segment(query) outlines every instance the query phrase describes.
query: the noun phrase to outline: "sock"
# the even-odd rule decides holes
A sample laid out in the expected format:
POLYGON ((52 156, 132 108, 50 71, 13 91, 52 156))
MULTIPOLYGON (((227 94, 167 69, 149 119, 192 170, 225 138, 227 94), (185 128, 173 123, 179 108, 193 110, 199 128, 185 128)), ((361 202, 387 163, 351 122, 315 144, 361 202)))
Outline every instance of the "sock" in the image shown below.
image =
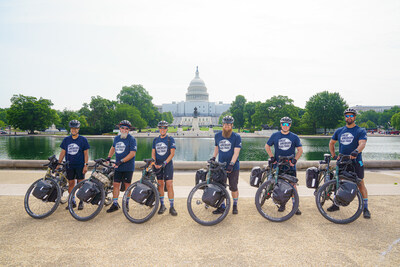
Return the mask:
POLYGON ((161 195, 160 200, 161 205, 164 205, 164 196, 162 196, 161 195))
POLYGON ((170 207, 173 207, 174 205, 174 199, 169 199, 170 205, 170 207))
POLYGON ((72 202, 75 203, 76 203, 75 198, 75 196, 72 197, 72 202))
POLYGON ((364 209, 368 209, 368 198, 365 198, 363 199, 364 209))
POLYGON ((225 209, 225 203, 222 203, 220 207, 224 209, 225 209))
POLYGON ((237 205, 238 201, 238 198, 233 198, 233 205, 237 205))
POLYGON ((118 198, 113 198, 113 204, 118 204, 118 198))
POLYGON ((295 198, 293 196, 292 198, 292 202, 294 205, 295 201, 295 198))
POLYGON ((127 197, 126 203, 129 203, 130 197, 127 197))

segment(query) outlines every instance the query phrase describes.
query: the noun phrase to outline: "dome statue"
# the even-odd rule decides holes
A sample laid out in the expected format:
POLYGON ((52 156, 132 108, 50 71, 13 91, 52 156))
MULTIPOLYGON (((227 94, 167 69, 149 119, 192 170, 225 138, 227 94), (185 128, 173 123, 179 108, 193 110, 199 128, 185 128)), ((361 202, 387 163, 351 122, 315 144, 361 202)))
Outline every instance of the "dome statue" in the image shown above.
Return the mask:
POLYGON ((186 94, 186 101, 209 101, 209 94, 207 93, 207 89, 204 82, 199 76, 198 66, 197 68, 196 66, 196 74, 195 78, 191 81, 186 94))

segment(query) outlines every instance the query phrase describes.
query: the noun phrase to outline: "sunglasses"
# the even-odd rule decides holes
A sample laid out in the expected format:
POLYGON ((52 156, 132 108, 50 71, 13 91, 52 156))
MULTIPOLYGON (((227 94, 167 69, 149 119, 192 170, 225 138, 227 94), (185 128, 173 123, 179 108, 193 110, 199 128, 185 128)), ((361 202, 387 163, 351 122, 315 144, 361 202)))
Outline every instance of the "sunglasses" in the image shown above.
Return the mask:
POLYGON ((345 115, 346 118, 353 118, 355 116, 353 115, 345 115))
POLYGON ((282 123, 282 126, 290 126, 290 124, 288 123, 282 123))
POLYGON ((159 127, 159 129, 168 129, 168 127, 159 127))
POLYGON ((124 126, 121 126, 120 129, 125 130, 129 130, 129 128, 124 126))

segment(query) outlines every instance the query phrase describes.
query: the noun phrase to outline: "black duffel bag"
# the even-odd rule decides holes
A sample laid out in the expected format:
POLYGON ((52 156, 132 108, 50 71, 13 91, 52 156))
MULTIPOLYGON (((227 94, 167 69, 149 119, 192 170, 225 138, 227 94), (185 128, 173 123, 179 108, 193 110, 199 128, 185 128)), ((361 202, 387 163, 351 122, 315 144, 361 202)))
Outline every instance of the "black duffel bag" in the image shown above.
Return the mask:
POLYGON ((98 194, 101 192, 98 185, 95 183, 91 181, 85 181, 83 185, 81 187, 76 194, 77 197, 82 201, 87 202, 91 202, 96 196, 98 194))
POLYGON ((252 168, 250 178, 250 185, 258 188, 260 186, 262 177, 262 171, 260 167, 257 166, 252 168))
POLYGON ((55 187, 53 191, 53 187, 52 183, 46 180, 40 180, 36 185, 32 193, 32 195, 39 199, 44 200, 46 200, 49 196, 55 189, 55 187))
POLYGON ((280 205, 284 205, 290 199, 293 194, 293 189, 289 184, 278 181, 273 190, 272 195, 273 200, 280 205))
POLYGON ((334 198, 334 202, 341 206, 347 206, 353 201, 357 194, 357 185, 354 183, 345 181, 341 181, 340 183, 339 181, 339 187, 334 198))
POLYGON ((212 181, 214 181, 223 185, 225 185, 227 180, 227 178, 226 174, 223 170, 219 170, 217 171, 211 171, 211 177, 212 181))
POLYGON ((306 170, 306 186, 309 188, 318 188, 319 184, 318 185, 319 172, 318 168, 314 167, 311 167, 306 170))
POLYGON ((200 169, 196 171, 195 182, 196 185, 202 182, 206 181, 207 172, 208 171, 204 169, 200 169))
POLYGON ((222 198, 222 190, 216 185, 211 184, 207 185, 203 192, 202 201, 206 204, 213 207, 218 207, 222 198))
POLYGON ((133 190, 131 195, 131 199, 141 204, 145 204, 146 201, 150 196, 152 192, 151 188, 148 186, 142 183, 137 183, 136 187, 133 190))

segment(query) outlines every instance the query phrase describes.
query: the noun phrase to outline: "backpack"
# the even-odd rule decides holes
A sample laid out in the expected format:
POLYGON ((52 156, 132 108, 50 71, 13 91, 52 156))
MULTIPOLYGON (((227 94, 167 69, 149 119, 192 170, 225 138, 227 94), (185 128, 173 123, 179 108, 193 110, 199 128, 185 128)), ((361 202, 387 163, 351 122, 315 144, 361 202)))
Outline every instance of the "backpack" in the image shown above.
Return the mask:
POLYGON ((204 169, 200 169, 196 171, 195 179, 195 183, 196 185, 202 182, 206 181, 207 172, 208 171, 204 169))
POLYGON ((202 197, 202 201, 206 204, 208 205, 217 208, 220 203, 222 199, 222 190, 217 186, 212 184, 208 184, 204 190, 202 197))
POLYGON ((250 185, 254 187, 259 187, 261 182, 262 177, 262 173, 261 168, 257 166, 258 167, 253 167, 251 171, 250 180, 250 185))
POLYGON ((137 183, 136 187, 133 190, 131 195, 131 199, 132 199, 138 203, 143 204, 145 204, 146 201, 150 196, 152 192, 151 188, 148 186, 142 183, 137 183))
POLYGON ((284 205, 290 198, 293 194, 293 189, 289 184, 278 181, 275 186, 272 193, 272 197, 275 202, 280 205, 284 205))
POLYGON ((77 197, 82 201, 87 202, 91 202, 95 197, 95 196, 101 192, 97 184, 91 181, 85 181, 81 188, 80 188, 76 194, 77 197))
MULTIPOLYGON (((53 185, 49 181, 45 180, 40 180, 36 185, 32 193, 32 195, 39 199, 44 200, 46 200, 52 192, 50 191, 53 189, 53 185)), ((57 195, 57 192, 56 193, 57 195)))
POLYGON ((340 181, 338 191, 337 189, 336 194, 334 198, 334 202, 341 206, 347 206, 353 201, 357 194, 357 185, 354 183, 345 181, 347 182, 340 181))
POLYGON ((318 188, 319 185, 318 180, 319 176, 319 172, 318 168, 314 167, 311 167, 306 170, 306 184, 307 188, 318 188))

